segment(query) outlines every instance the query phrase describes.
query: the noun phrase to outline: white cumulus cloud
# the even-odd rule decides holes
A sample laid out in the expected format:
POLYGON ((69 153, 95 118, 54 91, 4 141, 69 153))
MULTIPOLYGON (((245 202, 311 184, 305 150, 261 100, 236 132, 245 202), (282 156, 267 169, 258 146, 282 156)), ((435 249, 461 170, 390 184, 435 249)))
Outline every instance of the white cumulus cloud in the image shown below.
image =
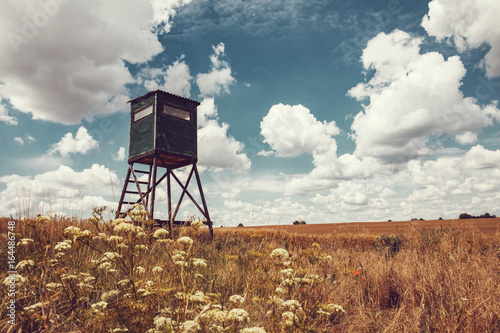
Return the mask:
POLYGON ((60 141, 52 145, 48 152, 49 156, 58 153, 63 157, 67 157, 71 153, 77 153, 84 154, 93 149, 97 149, 99 146, 98 142, 90 135, 85 127, 81 126, 78 130, 76 134, 68 133, 63 136, 60 141))
POLYGON ((0 121, 5 123, 8 125, 16 125, 18 124, 18 120, 14 117, 8 115, 8 112, 4 105, 0 103, 0 121))
MULTIPOLYGON (((113 113, 124 109, 129 98, 125 84, 135 82, 124 62, 135 63, 145 62, 163 50, 153 28, 169 29, 169 23, 164 24, 163 20, 169 20, 175 13, 174 9, 185 3, 177 0, 159 1, 146 1, 138 0, 89 2, 82 0, 72 0, 24 1, 6 0, 0 2, 0 35, 5 36, 0 41, 0 71, 2 75, 0 87, 0 97, 7 100, 19 111, 32 114, 33 118, 68 124, 78 123, 82 118, 91 119, 96 116, 113 113)), ((14 120, 4 115, 1 119, 13 123, 14 120)))
POLYGON ((430 36, 434 36, 439 40, 452 39, 459 51, 463 52, 467 50, 480 47, 484 44, 488 44, 490 49, 483 60, 482 64, 486 71, 487 77, 495 77, 500 76, 500 26, 498 23, 498 17, 500 17, 500 2, 496 0, 434 0, 429 3, 429 12, 424 17, 422 21, 422 25, 430 36))
POLYGON ((126 157, 126 151, 125 147, 120 147, 116 154, 112 154, 112 159, 116 161, 124 161, 126 157))
POLYGON ((279 157, 296 157, 303 153, 312 153, 316 151, 323 151, 330 150, 332 146, 336 146, 335 140, 331 137, 341 132, 334 122, 320 122, 311 114, 309 109, 301 105, 288 105, 278 104, 271 107, 268 113, 260 123, 261 133, 264 137, 264 142, 268 143, 279 157))
POLYGON ((201 73, 197 75, 196 82, 200 90, 200 95, 203 97, 212 96, 216 96, 223 92, 229 93, 229 87, 237 82, 236 81, 231 72, 231 68, 228 62, 222 59, 225 55, 225 47, 224 43, 220 43, 216 46, 212 46, 214 53, 210 56, 211 64, 211 69, 209 73, 201 73))
POLYGON ((190 97, 191 83, 192 79, 188 65, 184 61, 182 56, 181 58, 177 60, 171 65, 162 69, 148 67, 140 72, 140 75, 143 80, 143 84, 146 89, 150 91, 157 90, 159 89, 165 91, 188 98, 190 97))
POLYGON ((374 157, 388 163, 399 163, 430 154, 432 150, 428 143, 430 138, 445 135, 458 135, 458 140, 464 140, 482 131, 484 127, 492 125, 494 120, 498 120, 500 113, 496 104, 484 106, 479 105, 476 99, 464 96, 460 89, 461 81, 467 72, 457 55, 446 59, 438 52, 419 53, 422 40, 400 30, 396 30, 389 34, 381 33, 369 41, 362 55, 362 60, 365 70, 375 73, 368 82, 360 83, 347 93, 359 100, 369 99, 369 104, 364 106, 364 110, 356 115, 351 127, 356 144, 356 155, 374 157))
POLYGON ((226 123, 219 124, 217 117, 217 109, 212 98, 208 98, 203 100, 199 108, 200 112, 198 116, 200 127, 198 130, 198 156, 200 164, 217 168, 226 168, 241 172, 245 172, 249 170, 251 166, 251 162, 243 151, 244 149, 244 144, 238 141, 228 134, 229 125, 226 123))
POLYGON ((92 208, 103 205, 114 206, 115 204, 104 199, 103 196, 111 195, 113 186, 120 183, 118 176, 106 167, 102 165, 94 164, 90 168, 80 171, 76 171, 67 166, 63 165, 54 170, 32 176, 22 176, 14 174, 0 177, 0 183, 5 183, 5 188, 0 194, 0 213, 5 214, 24 213, 28 209, 38 212, 40 207, 50 207, 53 213, 61 213, 70 214, 75 212, 88 214, 92 208))

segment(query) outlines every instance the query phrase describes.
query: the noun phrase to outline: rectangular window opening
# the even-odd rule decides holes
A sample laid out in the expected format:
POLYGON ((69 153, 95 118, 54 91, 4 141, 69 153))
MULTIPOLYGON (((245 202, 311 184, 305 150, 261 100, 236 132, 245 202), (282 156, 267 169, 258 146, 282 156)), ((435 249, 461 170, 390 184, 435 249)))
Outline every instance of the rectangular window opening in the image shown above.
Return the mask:
POLYGON ((164 104, 163 109, 163 113, 170 116, 181 119, 187 121, 191 121, 191 112, 186 110, 181 109, 170 105, 164 104))
POLYGON ((149 105, 135 112, 134 111, 134 116, 133 121, 135 122, 140 120, 152 114, 153 112, 153 104, 149 104, 149 105))

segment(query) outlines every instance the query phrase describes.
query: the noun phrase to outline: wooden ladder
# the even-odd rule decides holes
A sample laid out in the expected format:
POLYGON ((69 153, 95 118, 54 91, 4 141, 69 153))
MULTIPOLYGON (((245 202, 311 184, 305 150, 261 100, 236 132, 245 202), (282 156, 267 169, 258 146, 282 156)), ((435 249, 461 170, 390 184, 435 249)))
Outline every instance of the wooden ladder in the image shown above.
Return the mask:
POLYGON ((129 166, 125 180, 123 189, 118 206, 116 214, 116 217, 124 218, 132 209, 135 204, 142 204, 143 208, 147 211, 148 207, 149 197, 151 190, 151 182, 152 166, 147 170, 134 169, 132 162, 129 166), (139 180, 138 174, 143 175, 147 175, 148 181, 143 181, 139 180), (130 195, 127 198, 126 195, 130 195))

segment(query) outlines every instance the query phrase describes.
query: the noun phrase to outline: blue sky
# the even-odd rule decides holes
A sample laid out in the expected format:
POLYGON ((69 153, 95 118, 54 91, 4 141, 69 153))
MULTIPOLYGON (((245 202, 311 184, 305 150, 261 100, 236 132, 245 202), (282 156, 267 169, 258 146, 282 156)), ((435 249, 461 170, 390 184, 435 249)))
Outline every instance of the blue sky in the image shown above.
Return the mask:
MULTIPOLYGON (((404 0, 372 1, 167 0, 94 2, 58 0, 22 1, 6 0, 0 4, 0 122, 0 133, 3 144, 0 159, 0 215, 25 213, 66 214, 87 217, 95 206, 115 207, 127 170, 129 122, 128 100, 157 88, 199 101, 198 155, 202 181, 212 219, 219 225, 289 224, 299 219, 312 223, 450 218, 457 218, 461 212, 499 214, 500 164, 499 108, 500 90, 500 29, 496 21, 500 13, 499 1, 404 0)), ((166 214, 164 188, 159 188, 157 217, 166 214)), ((186 202, 183 214, 197 214, 196 210, 186 202)))

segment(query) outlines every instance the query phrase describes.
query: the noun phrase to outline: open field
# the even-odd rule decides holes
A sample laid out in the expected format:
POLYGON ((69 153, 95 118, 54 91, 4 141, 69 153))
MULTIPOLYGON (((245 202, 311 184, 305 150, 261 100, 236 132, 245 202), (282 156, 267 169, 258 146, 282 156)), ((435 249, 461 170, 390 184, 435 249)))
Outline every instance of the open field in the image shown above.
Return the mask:
MULTIPOLYGON (((0 270, 0 281, 5 285, 0 290, 0 332, 117 332, 152 333, 177 332, 279 333, 348 332, 500 332, 500 232, 492 232, 498 225, 498 220, 396 222, 284 226, 272 227, 215 228, 215 239, 211 241, 207 228, 194 221, 191 227, 175 228, 172 236, 166 229, 149 229, 145 211, 135 211, 129 216, 137 225, 120 219, 109 221, 102 219, 102 211, 95 210, 92 218, 83 221, 40 217, 10 222, 0 218, 0 242, 15 250, 15 275, 0 270), (8 226, 15 226, 15 240, 9 245, 8 226), (449 227, 446 223, 451 223, 461 228, 449 227), (15 309, 9 308, 14 301, 15 309)), ((7 267, 10 260, 7 246, 0 254, 0 266, 7 267)))
POLYGON ((362 234, 379 235, 386 234, 390 235, 407 233, 412 228, 421 229, 436 228, 441 226, 446 227, 451 227, 464 230, 476 229, 484 234, 491 235, 500 230, 500 217, 495 218, 459 220, 461 219, 441 220, 411 221, 377 222, 363 222, 341 223, 319 224, 291 225, 269 226, 246 227, 244 228, 259 230, 266 230, 271 231, 277 229, 293 234, 308 235, 323 235, 346 234, 362 234))

